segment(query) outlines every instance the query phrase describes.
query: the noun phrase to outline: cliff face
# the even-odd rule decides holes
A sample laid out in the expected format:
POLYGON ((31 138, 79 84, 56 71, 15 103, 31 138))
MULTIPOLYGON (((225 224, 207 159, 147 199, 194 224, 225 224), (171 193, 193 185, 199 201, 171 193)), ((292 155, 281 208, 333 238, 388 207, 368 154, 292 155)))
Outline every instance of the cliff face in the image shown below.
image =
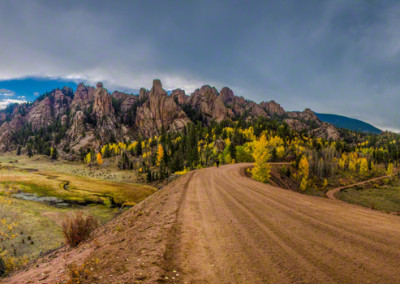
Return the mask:
POLYGON ((234 95, 233 91, 227 87, 224 87, 220 93, 220 97, 225 106, 229 107, 231 109, 235 116, 239 117, 246 116, 250 118, 259 116, 268 117, 268 113, 259 105, 252 101, 246 100, 242 97, 238 97, 234 95))
POLYGON ((144 104, 138 108, 135 123, 139 131, 142 135, 149 136, 159 133, 164 129, 166 131, 179 131, 183 129, 190 120, 181 108, 178 106, 173 97, 169 96, 166 91, 162 88, 162 83, 158 80, 153 80, 153 86, 144 104))
POLYGON ((220 122, 233 116, 233 111, 225 106, 223 101, 216 89, 206 85, 195 91, 189 98, 188 103, 192 108, 201 113, 208 123, 214 120, 220 122))
POLYGON ((93 87, 89 87, 85 86, 82 82, 77 87, 77 89, 74 94, 74 97, 71 103, 71 108, 72 112, 75 112, 79 110, 85 111, 93 104, 94 100, 94 93, 95 89, 93 87))
POLYGON ((8 151, 16 148, 15 140, 28 139, 29 137, 20 138, 22 130, 43 131, 53 131, 60 128, 64 131, 55 146, 61 149, 68 147, 76 152, 89 147, 98 147, 105 142, 112 141, 132 140, 141 135, 146 137, 159 134, 163 131, 181 131, 191 120, 193 113, 202 117, 204 123, 208 124, 213 121, 220 122, 224 120, 243 118, 250 120, 260 116, 265 117, 277 117, 285 122, 293 129, 300 131, 305 130, 314 135, 328 139, 339 139, 339 134, 336 128, 326 123, 321 122, 311 110, 307 109, 302 112, 287 112, 275 101, 263 102, 259 104, 235 95, 231 89, 224 87, 220 92, 216 89, 207 85, 195 90, 191 95, 186 95, 184 91, 180 89, 173 90, 170 95, 163 89, 160 80, 154 80, 150 91, 141 88, 138 95, 131 95, 120 92, 114 92, 111 96, 99 81, 96 88, 79 84, 75 92, 69 88, 57 89, 42 96, 33 103, 14 106, 12 110, 0 111, 0 151, 8 151))

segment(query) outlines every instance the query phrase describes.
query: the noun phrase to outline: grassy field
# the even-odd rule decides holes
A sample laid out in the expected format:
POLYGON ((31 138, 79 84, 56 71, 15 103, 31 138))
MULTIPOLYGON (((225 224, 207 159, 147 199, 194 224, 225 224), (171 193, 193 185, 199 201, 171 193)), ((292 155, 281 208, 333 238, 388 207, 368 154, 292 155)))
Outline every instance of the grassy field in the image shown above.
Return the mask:
POLYGON ((84 165, 71 163, 52 162, 46 157, 35 157, 30 159, 26 157, 12 157, 4 156, 0 158, 0 188, 7 188, 13 186, 18 190, 43 196, 53 196, 70 202, 74 202, 84 204, 90 203, 107 204, 114 202, 121 205, 125 203, 131 204, 139 202, 155 191, 154 188, 136 183, 135 174, 129 171, 122 172, 120 171, 113 172, 106 168, 90 168, 84 165))
POLYGON ((0 247, 2 251, 7 250, 9 255, 34 257, 38 255, 63 244, 63 238, 61 228, 61 224, 67 214, 79 211, 92 215, 102 223, 109 221, 124 209, 119 208, 124 204, 133 205, 155 192, 154 188, 136 183, 135 172, 126 171, 110 170, 111 167, 97 168, 89 168, 84 165, 72 163, 52 162, 46 157, 34 157, 30 159, 24 156, 0 156, 0 234, 8 231, 8 236, 4 235, 0 236, 0 247), (59 200, 61 203, 49 203, 47 197, 59 200), (38 201, 24 200, 26 196, 32 197, 38 201), (14 224, 10 231, 9 224, 14 224))
POLYGON ((400 212, 400 182, 396 181, 393 185, 380 185, 376 187, 373 186, 364 188, 358 187, 346 189, 338 193, 337 197, 342 200, 351 203, 361 205, 366 207, 384 211, 389 212, 400 212))

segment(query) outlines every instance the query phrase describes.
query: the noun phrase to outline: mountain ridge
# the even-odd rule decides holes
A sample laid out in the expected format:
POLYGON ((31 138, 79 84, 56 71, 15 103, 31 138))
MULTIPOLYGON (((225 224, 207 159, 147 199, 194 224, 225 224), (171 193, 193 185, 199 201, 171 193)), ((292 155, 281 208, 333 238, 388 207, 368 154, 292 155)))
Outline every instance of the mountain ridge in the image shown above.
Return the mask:
POLYGON ((368 123, 361 120, 345 116, 333 114, 319 113, 315 113, 320 120, 331 124, 334 125, 339 128, 343 128, 356 131, 362 132, 366 132, 375 134, 379 134, 383 131, 369 123, 368 123))
MULTIPOLYGON (((10 106, 5 110, 0 111, 0 152, 15 150, 19 146, 25 147, 29 143, 36 142, 40 144, 46 143, 47 147, 57 147, 61 152, 70 153, 77 153, 82 149, 93 148, 98 149, 103 145, 111 141, 117 142, 135 140, 139 137, 150 137, 159 135, 164 131, 168 132, 181 131, 190 123, 200 122, 207 126, 213 123, 219 123, 225 120, 237 121, 241 120, 248 121, 262 117, 266 119, 277 119, 296 131, 303 131, 322 138, 335 140, 339 139, 339 134, 335 127, 319 120, 317 116, 309 109, 299 112, 287 112, 274 100, 258 103, 236 96, 230 88, 224 87, 219 91, 214 87, 207 85, 202 86, 189 95, 184 90, 178 89, 172 90, 169 95, 163 88, 161 80, 155 79, 151 90, 141 88, 138 95, 128 94, 116 91, 110 94, 100 81, 94 88, 80 83, 75 91, 68 87, 53 90, 40 96, 34 102, 10 106)), ((37 149, 39 153, 45 150, 37 149)))

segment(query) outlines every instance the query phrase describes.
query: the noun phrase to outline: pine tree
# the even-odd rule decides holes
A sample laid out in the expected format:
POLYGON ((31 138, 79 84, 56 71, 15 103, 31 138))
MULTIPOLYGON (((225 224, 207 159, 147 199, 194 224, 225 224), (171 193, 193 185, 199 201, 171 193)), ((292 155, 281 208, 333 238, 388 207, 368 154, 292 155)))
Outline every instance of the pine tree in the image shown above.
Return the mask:
POLYGON ((138 141, 138 143, 136 147, 136 156, 138 156, 142 155, 142 142, 140 138, 138 141))
POLYGON ((29 157, 32 157, 33 156, 32 145, 30 142, 27 146, 27 153, 29 157))

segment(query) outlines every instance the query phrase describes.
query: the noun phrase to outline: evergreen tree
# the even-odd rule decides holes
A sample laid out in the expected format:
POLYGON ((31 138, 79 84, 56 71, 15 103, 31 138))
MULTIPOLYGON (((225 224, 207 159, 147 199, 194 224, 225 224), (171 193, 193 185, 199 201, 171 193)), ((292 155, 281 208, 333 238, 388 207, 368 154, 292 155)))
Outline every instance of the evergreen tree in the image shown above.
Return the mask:
POLYGON ((58 157, 58 153, 57 148, 53 147, 52 149, 51 147, 51 159, 53 160, 57 160, 58 157))
POLYGON ((27 146, 27 153, 29 157, 32 157, 33 155, 32 145, 30 142, 27 146))

